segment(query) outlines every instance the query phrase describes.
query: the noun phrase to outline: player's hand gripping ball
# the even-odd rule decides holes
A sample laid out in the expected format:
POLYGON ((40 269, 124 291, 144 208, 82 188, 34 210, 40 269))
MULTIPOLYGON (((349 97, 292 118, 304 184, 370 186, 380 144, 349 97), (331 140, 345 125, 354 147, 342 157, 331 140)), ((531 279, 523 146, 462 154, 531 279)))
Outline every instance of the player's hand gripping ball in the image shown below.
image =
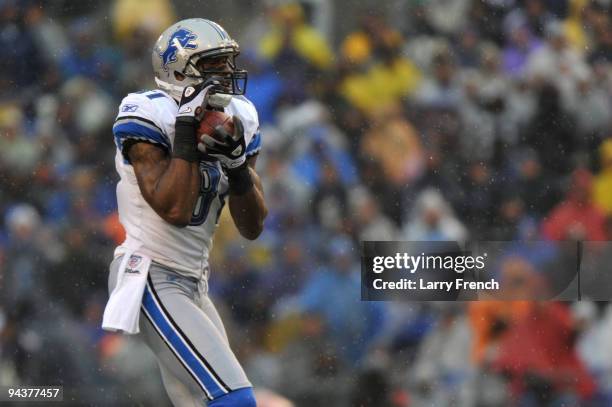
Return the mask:
POLYGON ((231 117, 221 112, 211 111, 205 112, 197 132, 199 142, 198 149, 204 153, 219 160, 224 168, 231 170, 238 168, 244 164, 246 160, 246 145, 243 125, 239 117, 235 116, 231 117))

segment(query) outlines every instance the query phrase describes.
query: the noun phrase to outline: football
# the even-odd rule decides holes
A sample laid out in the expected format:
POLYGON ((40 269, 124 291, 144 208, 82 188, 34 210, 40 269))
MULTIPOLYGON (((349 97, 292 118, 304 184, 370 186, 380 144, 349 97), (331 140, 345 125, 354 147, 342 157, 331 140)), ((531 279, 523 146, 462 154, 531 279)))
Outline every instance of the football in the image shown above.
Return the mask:
POLYGON ((226 114, 226 113, 218 111, 206 111, 201 121, 197 133, 198 140, 202 134, 207 134, 215 138, 215 130, 218 126, 222 126, 230 135, 233 134, 234 129, 233 120, 232 116, 226 114))

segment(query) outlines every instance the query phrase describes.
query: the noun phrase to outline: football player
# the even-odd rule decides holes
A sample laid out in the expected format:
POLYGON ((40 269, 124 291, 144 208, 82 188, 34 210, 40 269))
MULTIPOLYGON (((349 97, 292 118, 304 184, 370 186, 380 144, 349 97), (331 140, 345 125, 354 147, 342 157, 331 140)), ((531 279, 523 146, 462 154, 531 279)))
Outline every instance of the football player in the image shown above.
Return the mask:
POLYGON ((174 406, 208 405, 212 407, 231 406, 256 406, 251 385, 230 347, 222 321, 207 294, 209 272, 208 258, 218 218, 227 199, 232 218, 241 235, 253 240, 261 233, 267 212, 260 180, 255 170, 255 164, 261 145, 256 108, 244 95, 247 78, 246 71, 237 69, 235 59, 239 52, 239 46, 220 25, 208 20, 196 18, 177 22, 160 35, 152 51, 152 63, 158 89, 130 94, 123 99, 113 130, 117 149, 116 168, 121 178, 116 188, 120 220, 127 233, 126 241, 115 250, 115 258, 110 267, 109 288, 113 291, 121 259, 134 247, 152 260, 144 291, 139 322, 141 336, 157 357, 164 385, 174 406), (213 135, 203 135, 199 141, 196 132, 204 109, 219 110, 233 117, 233 135, 218 127, 213 135))

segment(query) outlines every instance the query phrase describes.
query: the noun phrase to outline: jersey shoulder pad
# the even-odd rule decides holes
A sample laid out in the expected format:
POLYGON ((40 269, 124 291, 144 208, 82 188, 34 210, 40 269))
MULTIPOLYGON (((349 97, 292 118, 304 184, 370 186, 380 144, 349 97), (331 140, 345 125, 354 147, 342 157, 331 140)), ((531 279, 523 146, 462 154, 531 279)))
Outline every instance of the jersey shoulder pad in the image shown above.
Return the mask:
POLYGON ((243 96, 234 96, 232 99, 232 103, 228 107, 230 108, 227 113, 239 116, 243 123, 245 130, 245 135, 247 138, 247 142, 257 132, 259 128, 258 113, 253 103, 243 96))
MULTIPOLYGON (((171 150, 171 143, 169 138, 164 129, 159 110, 151 98, 149 94, 155 95, 154 90, 153 92, 133 93, 127 95, 121 102, 116 120, 113 127, 113 132, 116 146, 123 152, 123 143, 128 139, 142 140, 159 145, 169 151, 171 150)), ((160 94, 162 98, 166 96, 160 94)))

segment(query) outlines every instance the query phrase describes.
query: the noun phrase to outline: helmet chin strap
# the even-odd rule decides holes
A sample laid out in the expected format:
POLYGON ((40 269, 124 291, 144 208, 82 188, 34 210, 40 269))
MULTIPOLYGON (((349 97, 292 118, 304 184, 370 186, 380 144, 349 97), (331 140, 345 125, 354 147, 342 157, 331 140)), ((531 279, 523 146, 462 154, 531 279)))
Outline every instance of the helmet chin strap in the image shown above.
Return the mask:
POLYGON ((167 82, 163 81, 158 78, 155 78, 155 81, 158 87, 166 92, 177 101, 180 101, 184 87, 179 86, 171 84, 167 82))
MULTIPOLYGON (((207 104, 215 108, 224 108, 228 106, 232 99, 232 95, 220 93, 216 93, 206 96, 207 104)), ((180 86, 171 84, 167 82, 163 81, 158 78, 155 78, 155 81, 158 87, 166 92, 176 100, 180 102, 184 88, 180 86)), ((187 84, 188 86, 192 84, 187 84)))

